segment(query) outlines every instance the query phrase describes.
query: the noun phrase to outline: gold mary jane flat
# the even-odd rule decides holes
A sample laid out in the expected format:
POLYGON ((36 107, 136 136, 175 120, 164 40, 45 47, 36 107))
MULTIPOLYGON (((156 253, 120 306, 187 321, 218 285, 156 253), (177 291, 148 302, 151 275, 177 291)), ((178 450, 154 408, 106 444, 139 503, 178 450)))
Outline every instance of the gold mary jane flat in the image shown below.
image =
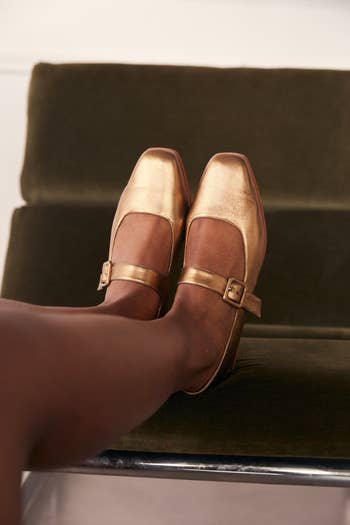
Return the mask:
POLYGON ((242 327, 245 310, 261 317, 261 301, 253 293, 265 255, 267 242, 266 227, 262 202, 256 180, 248 159, 243 155, 235 153, 218 153, 208 163, 202 176, 196 196, 188 215, 186 233, 186 243, 183 269, 177 285, 190 284, 206 288, 221 296, 223 301, 236 309, 232 324, 228 332, 226 343, 220 356, 215 370, 211 376, 201 387, 194 390, 183 390, 190 395, 196 395, 207 389, 215 380, 215 384, 229 375, 233 370, 242 327), (243 280, 238 279, 233 275, 218 275, 203 268, 191 267, 186 266, 186 250, 188 237, 191 226, 195 220, 200 218, 207 218, 220 220, 233 225, 240 231, 243 240, 245 269, 243 280))
MULTIPOLYGON (((149 148, 141 155, 120 198, 113 222, 111 232, 109 254, 108 260, 103 264, 99 282, 98 291, 108 286, 113 280, 122 280, 133 281, 152 288, 160 295, 159 316, 166 299, 167 282, 183 230, 186 213, 190 204, 190 193, 187 179, 180 155, 175 150, 163 148, 149 148), (163 275, 149 268, 125 263, 114 263, 112 259, 114 245, 118 229, 126 216, 137 213, 154 215, 164 218, 169 222, 172 234, 171 251, 169 255, 169 263, 168 272, 163 275)), ((142 228, 142 221, 139 227, 142 228)))

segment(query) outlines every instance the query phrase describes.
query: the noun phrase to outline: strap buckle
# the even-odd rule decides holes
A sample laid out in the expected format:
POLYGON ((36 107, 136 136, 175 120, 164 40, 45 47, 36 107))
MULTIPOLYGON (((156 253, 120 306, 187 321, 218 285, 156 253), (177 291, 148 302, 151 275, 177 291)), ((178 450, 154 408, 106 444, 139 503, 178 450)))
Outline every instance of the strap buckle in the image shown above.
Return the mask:
POLYGON ((108 286, 111 280, 112 266, 112 262, 110 261, 105 261, 102 266, 102 270, 99 283, 98 290, 101 290, 103 287, 108 286))
POLYGON ((226 286, 223 297, 224 301, 240 309, 243 305, 244 300, 246 291, 246 287, 244 282, 232 277, 228 278, 226 286))

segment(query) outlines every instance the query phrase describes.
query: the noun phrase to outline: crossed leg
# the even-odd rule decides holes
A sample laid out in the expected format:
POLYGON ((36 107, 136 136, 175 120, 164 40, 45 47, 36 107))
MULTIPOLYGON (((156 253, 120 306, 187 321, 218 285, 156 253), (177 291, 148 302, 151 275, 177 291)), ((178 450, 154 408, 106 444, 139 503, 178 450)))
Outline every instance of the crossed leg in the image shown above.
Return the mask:
MULTIPOLYGON (((0 523, 11 524, 19 523, 19 493, 21 469, 64 465, 81 460, 111 445, 123 434, 151 415, 175 390, 179 389, 184 357, 183 332, 178 330, 175 321, 135 321, 126 318, 153 319, 160 303, 156 291, 135 283, 118 281, 112 283, 107 290, 105 300, 97 306, 83 308, 45 307, 0 298, 0 407, 2 418, 0 437, 0 523)), ((117 233, 115 259, 148 266, 164 273, 168 265, 171 237, 168 223, 160 217, 129 216, 117 233)))
MULTIPOLYGON (((115 312, 123 304, 126 310, 143 306, 143 301, 139 302, 141 285, 129 282, 130 302, 124 284, 115 282, 116 289, 110 288, 105 302, 96 307, 78 309, 46 308, 9 301, 0 301, 0 410, 2 422, 0 436, 0 523, 15 525, 20 524, 20 478, 22 470, 63 466, 81 461, 111 446, 123 435, 149 417, 175 392, 203 382, 215 365, 218 351, 222 347, 234 314, 233 309, 211 291, 187 285, 179 287, 172 310, 162 319, 149 321, 124 318, 115 312)), ((241 239, 230 225, 220 225, 223 236, 217 236, 217 225, 207 220, 200 220, 193 229, 194 246, 190 246, 191 264, 205 265, 214 271, 240 276, 242 269, 242 252, 241 239)), ((152 302, 148 296, 147 309, 152 302)), ((141 317, 147 317, 143 309, 141 317)), ((154 293, 144 287, 145 292, 154 293)))
MULTIPOLYGON (((0 406, 3 421, 0 439, 0 523, 17 525, 19 501, 15 504, 14 498, 18 498, 20 470, 61 466, 80 461, 110 446, 121 436, 152 415, 168 398, 172 393, 185 387, 192 379, 198 365, 189 359, 185 332, 180 326, 180 319, 171 315, 156 321, 136 321, 117 316, 88 313, 72 315, 64 313, 45 314, 19 310, 15 316, 11 310, 2 309, 0 320, 2 349, 1 356, 0 406)), ((203 358, 199 361, 201 370, 208 365, 203 358)))

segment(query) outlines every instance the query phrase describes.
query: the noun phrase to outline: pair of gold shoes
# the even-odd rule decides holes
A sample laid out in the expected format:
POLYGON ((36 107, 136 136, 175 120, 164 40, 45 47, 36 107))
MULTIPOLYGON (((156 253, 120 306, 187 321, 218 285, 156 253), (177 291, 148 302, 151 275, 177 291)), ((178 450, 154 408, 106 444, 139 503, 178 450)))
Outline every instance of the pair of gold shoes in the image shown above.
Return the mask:
POLYGON ((158 316, 161 314, 166 297, 166 282, 172 269, 174 258, 179 246, 187 217, 185 249, 183 267, 177 286, 191 285, 203 287, 222 297, 223 301, 235 309, 235 315, 224 346, 215 370, 202 386, 192 390, 183 390, 190 395, 196 395, 207 389, 213 382, 217 383, 233 370, 245 310, 261 317, 261 301, 253 293, 264 258, 266 249, 266 228, 262 203, 257 184, 248 159, 243 155, 235 153, 219 153, 212 157, 208 163, 201 178, 196 197, 191 205, 190 191, 185 171, 180 155, 174 150, 162 148, 150 148, 141 155, 121 196, 112 226, 108 261, 103 264, 98 289, 106 288, 113 280, 124 280, 133 281, 152 288, 158 292, 160 298, 158 316), (113 250, 118 229, 127 215, 139 213, 162 217, 170 224, 172 238, 167 275, 162 275, 153 269, 131 264, 113 262, 113 250), (214 273, 203 267, 195 267, 187 265, 189 232, 198 218, 212 219, 230 224, 240 231, 244 249, 244 279, 238 279, 233 275, 221 275, 214 273))

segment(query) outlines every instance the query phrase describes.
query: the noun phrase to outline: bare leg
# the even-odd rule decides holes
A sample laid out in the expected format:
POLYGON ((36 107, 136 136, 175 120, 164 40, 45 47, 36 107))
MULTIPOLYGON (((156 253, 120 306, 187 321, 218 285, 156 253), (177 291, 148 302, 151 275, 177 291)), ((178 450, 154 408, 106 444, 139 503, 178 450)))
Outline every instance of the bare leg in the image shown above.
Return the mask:
POLYGON ((2 422, 1 429, 1 436, 0 443, 2 448, 0 452, 0 486, 1 490, 0 507, 0 522, 5 525, 10 525, 20 523, 21 507, 20 495, 21 475, 24 468, 24 447, 25 443, 22 434, 22 442, 15 441, 20 435, 18 429, 9 429, 10 418, 8 413, 1 411, 2 422))
MULTIPOLYGON (((93 311, 74 312, 35 310, 2 306, 0 317, 1 350, 0 359, 0 406, 2 417, 2 426, 0 438, 0 523, 19 525, 18 483, 21 469, 59 466, 80 461, 112 445, 119 437, 138 425, 156 411, 173 392, 201 382, 208 375, 215 363, 219 344, 232 320, 232 311, 213 294, 197 287, 182 286, 177 295, 173 309, 164 319, 148 322, 125 319, 111 314, 101 315, 93 311)), ((240 239, 232 227, 222 236, 217 236, 217 225, 210 225, 210 221, 200 220, 196 236, 200 246, 208 245, 211 257, 206 256, 205 263, 209 270, 222 271, 239 275, 242 264, 240 239)), ((194 262, 202 257, 201 252, 193 252, 194 262)))
MULTIPOLYGON (((118 437, 119 429, 112 430, 121 409, 127 415, 128 400, 125 405, 123 392, 129 379, 136 395, 143 387, 134 383, 143 368, 147 371, 142 361, 142 348, 146 358, 148 330, 142 335, 137 326, 132 329, 116 316, 144 319, 153 319, 159 307, 159 296, 154 290, 132 282, 115 281, 109 286, 104 301, 97 306, 82 308, 46 307, 0 298, 0 406, 2 417, 0 440, 0 523, 19 523, 19 491, 21 470, 36 465, 36 461, 55 461, 62 464, 78 456, 85 457, 105 447, 104 443, 112 444, 118 437), (80 430, 76 433, 77 441, 73 446, 65 430, 68 424, 73 429, 84 428, 91 437, 87 441, 80 430), (124 368, 123 349, 118 356, 118 347, 124 347, 127 357, 128 343, 134 350, 129 356, 128 372, 136 372, 134 382, 124 368), (24 426, 9 425, 13 418, 24 426), (138 360, 136 352, 140 353, 140 368, 137 373, 138 360), (107 441, 97 444, 103 434, 107 441), (66 434, 68 446, 61 439, 66 434), (123 408, 116 397, 123 400, 123 408), (128 335, 136 329, 136 334, 128 335)), ((115 245, 114 260, 144 265, 162 273, 168 268, 171 243, 171 234, 168 223, 158 216, 128 216, 119 229, 115 245)), ((160 403, 164 402, 174 384, 174 375, 178 373, 176 353, 171 360, 171 346, 167 341, 164 345, 169 351, 159 350, 159 356, 149 354, 149 369, 157 356, 160 374, 166 366, 172 379, 166 373, 158 381, 160 388, 160 403)), ((145 416, 155 410, 155 399, 151 397, 145 416)), ((121 431, 128 422, 121 419, 121 431)), ((135 421, 142 417, 142 407, 135 421)))
MULTIPOLYGON (((79 461, 109 447, 123 434, 138 425, 156 411, 172 393, 187 385, 195 372, 186 343, 186 334, 175 315, 160 320, 147 322, 91 313, 72 316, 68 314, 46 314, 23 311, 16 312, 3 310, 0 317, 1 340, 0 395, 2 414, 2 426, 0 440, 0 523, 18 524, 18 486, 21 469, 66 465, 79 461)), ((202 358, 201 368, 210 365, 202 358)))

